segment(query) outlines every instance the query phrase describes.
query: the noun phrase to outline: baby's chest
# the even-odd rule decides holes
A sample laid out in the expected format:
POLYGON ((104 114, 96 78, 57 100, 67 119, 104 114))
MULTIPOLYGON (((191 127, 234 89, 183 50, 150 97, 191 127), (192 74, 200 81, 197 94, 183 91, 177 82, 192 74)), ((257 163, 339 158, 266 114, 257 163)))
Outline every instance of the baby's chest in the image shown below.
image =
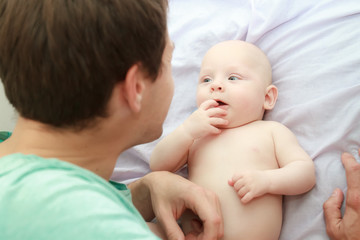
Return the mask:
POLYGON ((226 132, 228 133, 197 141, 194 145, 190 152, 188 164, 190 173, 195 171, 198 172, 220 171, 224 173, 230 173, 241 170, 261 170, 278 168, 274 148, 274 144, 271 135, 261 133, 253 134, 242 134, 238 132, 226 132))

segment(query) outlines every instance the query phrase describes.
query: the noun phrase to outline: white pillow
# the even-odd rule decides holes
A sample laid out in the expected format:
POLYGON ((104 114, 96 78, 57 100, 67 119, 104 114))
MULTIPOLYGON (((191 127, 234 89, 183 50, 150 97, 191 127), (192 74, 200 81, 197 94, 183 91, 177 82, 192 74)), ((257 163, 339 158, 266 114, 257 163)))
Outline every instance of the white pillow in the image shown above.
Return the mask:
MULTIPOLYGON (((344 171, 340 159, 341 152, 348 151, 357 157, 357 150, 360 146, 360 30, 360 5, 358 0, 315 0, 294 1, 286 0, 261 1, 235 0, 231 1, 205 0, 170 0, 169 11, 169 33, 175 44, 173 63, 173 72, 175 83, 175 93, 168 117, 164 125, 164 136, 173 131, 196 108, 195 99, 197 77, 203 54, 213 45, 224 40, 239 39, 254 43, 268 55, 273 67, 273 81, 279 90, 279 97, 275 109, 267 113, 265 118, 278 121, 289 127, 297 136, 300 143, 313 159, 316 167, 317 184, 311 191, 302 195, 285 197, 283 226, 280 240, 327 239, 322 208, 322 204, 337 186, 346 192, 346 183, 344 171)), ((114 180, 128 183, 150 172, 148 164, 150 154, 156 142, 135 147, 127 151, 120 156, 113 175, 114 180)))

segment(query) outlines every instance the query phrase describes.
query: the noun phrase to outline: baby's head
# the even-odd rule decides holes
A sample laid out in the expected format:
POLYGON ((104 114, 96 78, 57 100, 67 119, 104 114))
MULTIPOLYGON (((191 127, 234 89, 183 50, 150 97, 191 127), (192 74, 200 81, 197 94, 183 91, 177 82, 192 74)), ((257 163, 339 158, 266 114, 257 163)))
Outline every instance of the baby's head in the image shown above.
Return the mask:
POLYGON ((197 93, 197 102, 198 106, 206 100, 213 99, 219 102, 222 108, 227 109, 228 113, 225 118, 229 120, 228 128, 240 126, 250 122, 263 119, 264 110, 269 110, 274 107, 277 97, 277 90, 275 86, 271 85, 272 81, 271 66, 269 61, 265 54, 257 47, 252 44, 242 41, 234 40, 222 42, 210 48, 203 59, 199 77, 199 83, 197 93))

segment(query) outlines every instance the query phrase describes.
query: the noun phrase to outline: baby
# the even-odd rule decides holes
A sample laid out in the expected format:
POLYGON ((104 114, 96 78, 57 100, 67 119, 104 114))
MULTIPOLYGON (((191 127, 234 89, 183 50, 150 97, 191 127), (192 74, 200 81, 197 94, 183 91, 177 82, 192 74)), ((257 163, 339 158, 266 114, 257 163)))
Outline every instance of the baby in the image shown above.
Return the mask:
MULTIPOLYGON (((201 67, 197 92, 197 101, 198 109, 193 113, 173 132, 159 142, 155 148, 150 160, 150 166, 153 171, 165 170, 175 172, 187 163, 190 180, 217 193, 219 197, 224 220, 224 240, 274 240, 279 238, 282 222, 282 195, 294 195, 303 193, 310 190, 315 185, 315 172, 312 160, 298 143, 295 136, 288 128, 277 122, 262 120, 265 110, 270 110, 274 107, 277 97, 277 89, 272 83, 271 66, 265 54, 257 47, 249 43, 236 40, 232 40, 219 43, 211 48, 205 55, 201 67)), ((185 233, 191 232, 196 233, 196 228, 190 229, 196 221, 196 216, 187 216, 182 219, 185 233)))

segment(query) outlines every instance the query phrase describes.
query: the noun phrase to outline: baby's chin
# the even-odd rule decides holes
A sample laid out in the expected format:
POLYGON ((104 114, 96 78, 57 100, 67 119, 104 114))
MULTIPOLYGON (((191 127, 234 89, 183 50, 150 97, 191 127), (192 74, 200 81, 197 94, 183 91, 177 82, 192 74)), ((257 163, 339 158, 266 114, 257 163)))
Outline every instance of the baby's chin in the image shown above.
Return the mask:
POLYGON ((215 126, 219 129, 230 129, 240 127, 248 124, 252 122, 231 122, 230 120, 229 124, 225 125, 221 125, 215 126))
POLYGON ((242 125, 237 125, 233 124, 235 125, 228 125, 224 126, 224 125, 219 126, 221 125, 215 126, 219 129, 221 130, 225 129, 223 130, 230 129, 239 127, 242 125))

